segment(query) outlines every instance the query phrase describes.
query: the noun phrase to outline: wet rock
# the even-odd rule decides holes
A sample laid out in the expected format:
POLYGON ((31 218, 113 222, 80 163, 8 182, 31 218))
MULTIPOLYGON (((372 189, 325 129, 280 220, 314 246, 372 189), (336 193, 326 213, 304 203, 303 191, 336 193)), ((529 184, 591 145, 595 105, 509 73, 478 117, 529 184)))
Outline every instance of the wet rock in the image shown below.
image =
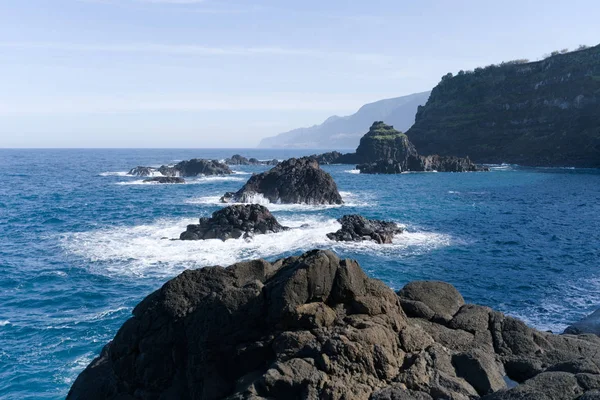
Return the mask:
POLYGON ((227 202, 252 203, 267 200, 273 203, 300 204, 344 204, 332 176, 321 169, 315 160, 308 157, 298 159, 293 158, 280 163, 269 171, 259 174, 253 175, 243 187, 235 193, 229 192, 222 196, 221 201, 227 202))
POLYGON ((152 183, 171 184, 180 184, 185 183, 185 179, 178 177, 170 177, 163 176, 159 177, 155 177, 144 179, 143 182, 148 183, 152 183))
POLYGON ((137 176, 151 176, 157 172, 156 168, 140 166, 135 167, 130 170, 129 169, 128 175, 137 176))
POLYGON ((251 205, 234 205, 226 207, 213 213, 210 218, 201 218, 198 224, 188 225, 187 230, 180 235, 180 240, 195 240, 220 239, 224 241, 231 238, 236 239, 241 237, 248 238, 255 235, 275 233, 289 229, 280 225, 276 219, 269 211, 266 207, 256 204, 251 205))
POLYGON ((342 224, 342 228, 335 232, 326 234, 329 239, 337 241, 356 241, 371 240, 381 244, 391 244, 394 236, 403 232, 403 228, 392 222, 376 220, 370 220, 358 215, 346 215, 337 220, 342 224))

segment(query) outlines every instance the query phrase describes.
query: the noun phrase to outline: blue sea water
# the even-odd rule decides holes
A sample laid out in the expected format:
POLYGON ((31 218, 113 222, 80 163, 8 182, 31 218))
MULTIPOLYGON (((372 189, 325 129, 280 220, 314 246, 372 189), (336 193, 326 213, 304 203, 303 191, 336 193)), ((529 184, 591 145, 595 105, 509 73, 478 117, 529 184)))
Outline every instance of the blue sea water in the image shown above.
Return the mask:
POLYGON ((63 399, 74 379, 111 338, 143 297, 186 268, 230 264, 238 260, 261 257, 273 259, 315 248, 332 248, 342 256, 356 258, 371 276, 381 279, 397 290, 414 279, 437 279, 453 283, 469 302, 487 305, 523 319, 532 326, 557 332, 600 306, 600 170, 522 168, 506 165, 493 167, 490 173, 443 174, 359 175, 348 165, 323 166, 333 175, 346 202, 345 206, 269 205, 270 209, 284 225, 301 228, 269 236, 259 236, 254 240, 184 242, 164 240, 177 237, 188 224, 219 209, 218 198, 223 192, 237 190, 252 174, 268 167, 235 167, 236 175, 193 179, 184 185, 142 184, 140 178, 125 176, 127 169, 139 165, 158 165, 196 157, 223 159, 236 152, 261 159, 283 158, 312 153, 308 151, 242 150, 0 150, 0 356, 0 399, 63 399), (405 225, 407 230, 390 245, 332 243, 324 235, 338 228, 335 219, 347 213, 360 213, 367 217, 393 220, 405 225))

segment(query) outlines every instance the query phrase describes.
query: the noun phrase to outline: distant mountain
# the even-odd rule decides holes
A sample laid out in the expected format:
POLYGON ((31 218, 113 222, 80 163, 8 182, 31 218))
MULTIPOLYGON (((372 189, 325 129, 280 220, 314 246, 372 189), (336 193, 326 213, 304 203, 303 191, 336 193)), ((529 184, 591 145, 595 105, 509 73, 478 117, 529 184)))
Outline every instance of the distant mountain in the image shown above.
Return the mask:
POLYGON ((432 91, 427 104, 419 108, 414 126, 406 133, 419 151, 428 154, 467 156, 478 163, 513 163, 536 166, 555 166, 600 167, 600 45, 564 54, 557 52, 542 61, 534 62, 519 60, 477 69, 471 72, 459 72, 458 76, 446 75, 432 91))
POLYGON ((384 121, 395 126, 399 131, 406 131, 413 125, 418 106, 423 105, 427 102, 430 92, 423 92, 395 98, 382 100, 362 106, 355 114, 343 117, 335 116, 330 117, 321 124, 306 128, 300 128, 264 139, 260 142, 259 147, 264 148, 296 148, 329 149, 352 149, 357 147, 361 138, 374 121, 384 121))

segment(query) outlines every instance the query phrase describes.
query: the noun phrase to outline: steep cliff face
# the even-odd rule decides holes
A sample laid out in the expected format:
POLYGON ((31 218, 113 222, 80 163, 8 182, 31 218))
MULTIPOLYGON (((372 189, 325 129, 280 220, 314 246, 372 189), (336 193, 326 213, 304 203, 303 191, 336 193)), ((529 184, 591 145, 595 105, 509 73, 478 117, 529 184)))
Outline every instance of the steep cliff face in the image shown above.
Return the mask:
POLYGON ((434 88, 426 105, 418 108, 415 125, 406 133, 421 153, 447 155, 468 156, 477 162, 491 163, 506 162, 526 165, 600 167, 600 45, 588 49, 550 57, 542 61, 522 64, 510 63, 479 69, 472 73, 461 73, 455 77, 447 76, 434 88))

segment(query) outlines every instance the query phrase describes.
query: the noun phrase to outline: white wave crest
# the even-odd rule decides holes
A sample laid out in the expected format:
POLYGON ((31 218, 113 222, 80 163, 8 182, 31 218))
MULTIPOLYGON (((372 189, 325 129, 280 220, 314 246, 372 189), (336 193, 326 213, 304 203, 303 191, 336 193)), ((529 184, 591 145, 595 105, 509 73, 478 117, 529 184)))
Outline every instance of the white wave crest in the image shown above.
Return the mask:
POLYGON ((120 171, 112 172, 108 171, 110 172, 104 172, 97 174, 100 176, 106 177, 109 176, 120 176, 118 177, 130 176, 127 171, 120 171))
POLYGON ((356 169, 350 169, 352 170, 347 170, 343 171, 346 173, 355 174, 360 174, 360 170, 356 169))
MULTIPOLYGON (((185 184, 208 184, 214 182, 237 181, 243 181, 245 179, 231 176, 198 176, 200 177, 185 178, 185 184)), ((118 182, 115 184, 120 185, 165 185, 164 183, 154 182, 147 182, 143 181, 148 178, 138 180, 118 182)))
POLYGON ((228 265, 244 259, 273 258, 288 253, 298 253, 315 248, 329 248, 339 252, 363 253, 396 259, 409 255, 421 253, 451 244, 451 238, 447 235, 425 232, 406 232, 395 237, 393 244, 379 245, 373 242, 337 242, 329 240, 326 235, 339 229, 341 225, 334 219, 312 214, 296 215, 278 218, 281 224, 293 228, 288 231, 267 235, 258 235, 249 241, 242 239, 223 241, 217 239, 200 241, 167 240, 167 238, 177 238, 187 225, 198 221, 190 219, 163 219, 150 224, 131 227, 116 227, 86 232, 71 233, 62 238, 61 243, 67 252, 84 258, 90 261, 90 267, 96 272, 103 274, 130 275, 143 276, 147 275, 172 276, 187 268, 197 268, 210 265, 228 265))
MULTIPOLYGON (((272 203, 261 194, 256 194, 246 197, 247 202, 244 204, 260 204, 265 206, 271 211, 293 211, 306 212, 317 211, 335 208, 348 207, 372 207, 377 205, 370 194, 366 193, 357 194, 350 192, 339 191, 344 201, 344 204, 319 204, 315 205, 309 204, 292 204, 272 203)), ((185 204, 195 204, 224 206, 220 201, 221 196, 202 196, 204 197, 193 198, 185 200, 185 204)), ((241 203, 225 203, 230 205, 235 204, 243 204, 241 203)))
POLYGON ((0 320, 0 327, 3 327, 10 324, 12 323, 8 320, 0 320))

